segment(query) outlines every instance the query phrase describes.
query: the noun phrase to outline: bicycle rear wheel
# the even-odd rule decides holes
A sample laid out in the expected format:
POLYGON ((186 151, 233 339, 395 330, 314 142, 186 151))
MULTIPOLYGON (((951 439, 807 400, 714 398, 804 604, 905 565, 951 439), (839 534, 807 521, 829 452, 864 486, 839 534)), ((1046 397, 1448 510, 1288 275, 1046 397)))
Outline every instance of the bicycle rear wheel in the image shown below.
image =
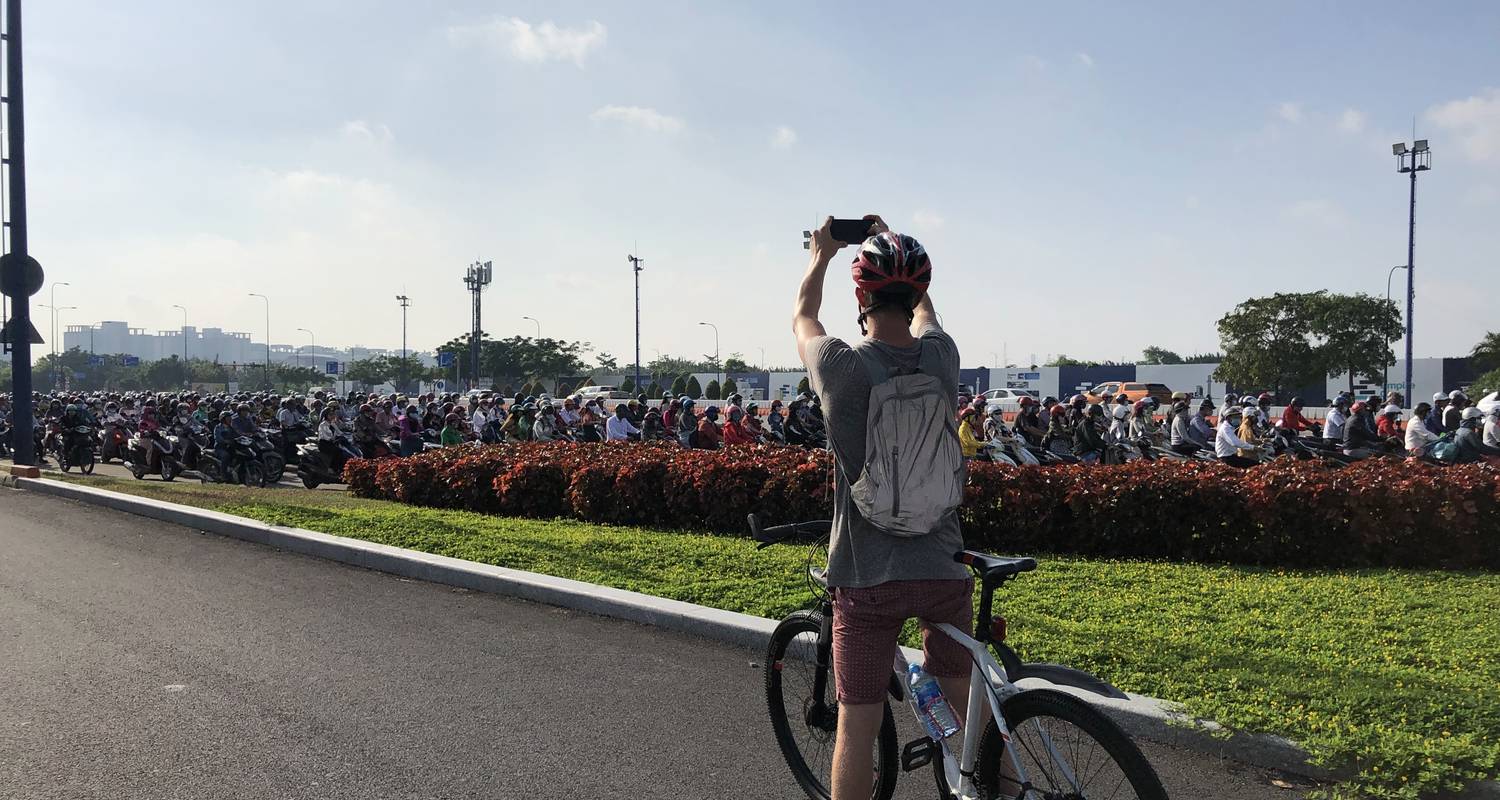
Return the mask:
POLYGON ((1051 690, 1030 690, 1011 696, 1001 708, 1011 732, 1011 745, 1028 781, 1027 792, 1015 779, 1011 757, 992 719, 980 740, 975 769, 977 796, 989 800, 1005 798, 1077 798, 1084 800, 1167 800, 1167 794, 1152 766, 1131 739, 1109 718, 1075 697, 1051 690))
MULTIPOLYGON (((784 619, 773 633, 768 649, 764 668, 768 708, 777 742, 794 776, 807 795, 814 800, 829 800, 833 754, 838 711, 830 660, 823 669, 818 666, 818 642, 824 619, 820 612, 798 611, 784 619), (821 696, 815 689, 819 672, 825 672, 821 696)), ((893 794, 898 773, 896 731, 890 705, 885 703, 882 725, 874 747, 875 776, 872 799, 888 800, 893 794)))

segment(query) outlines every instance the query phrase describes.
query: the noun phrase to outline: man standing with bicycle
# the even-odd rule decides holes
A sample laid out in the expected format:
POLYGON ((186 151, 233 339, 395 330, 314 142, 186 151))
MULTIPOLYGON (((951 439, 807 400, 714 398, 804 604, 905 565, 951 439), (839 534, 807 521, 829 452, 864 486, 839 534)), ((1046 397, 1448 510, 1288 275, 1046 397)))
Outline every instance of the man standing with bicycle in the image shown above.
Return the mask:
POLYGON ((955 343, 939 326, 928 292, 932 268, 926 251, 914 238, 891 232, 879 216, 868 216, 870 237, 864 241, 845 243, 832 238, 830 217, 812 237, 810 262, 798 293, 793 323, 800 356, 823 403, 836 468, 833 519, 827 577, 834 595, 833 656, 839 711, 831 784, 833 800, 870 797, 874 770, 872 747, 880 728, 899 634, 906 618, 922 618, 926 670, 937 677, 947 698, 967 697, 971 659, 962 647, 928 625, 945 621, 962 630, 971 625, 973 583, 967 568, 953 558, 964 547, 956 509, 962 494, 963 470, 953 416, 957 403, 959 359, 955 343), (827 266, 848 243, 860 246, 851 269, 863 338, 852 345, 827 334, 819 318, 827 266))

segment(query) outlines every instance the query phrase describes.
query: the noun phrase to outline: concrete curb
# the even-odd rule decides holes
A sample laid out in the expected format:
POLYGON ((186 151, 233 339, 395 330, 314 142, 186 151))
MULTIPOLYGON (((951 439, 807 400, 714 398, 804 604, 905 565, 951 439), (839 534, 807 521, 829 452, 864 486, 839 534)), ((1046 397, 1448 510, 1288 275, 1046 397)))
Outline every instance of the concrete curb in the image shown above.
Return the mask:
MULTIPOLYGON (((20 488, 131 513, 203 531, 410 578, 508 596, 659 627, 760 651, 777 623, 773 620, 598 585, 473 562, 301 529, 283 527, 214 511, 47 479, 13 478, 7 481, 20 488)), ((1294 742, 1278 736, 1227 732, 1215 722, 1192 719, 1167 701, 1133 694, 1126 700, 1109 699, 1061 687, 1099 708, 1132 734, 1154 741, 1319 780, 1337 779, 1335 774, 1307 763, 1307 753, 1294 742)), ((1472 787, 1462 797, 1500 798, 1500 783, 1490 782, 1472 787)), ((906 651, 909 659, 920 661, 921 651, 906 651)))

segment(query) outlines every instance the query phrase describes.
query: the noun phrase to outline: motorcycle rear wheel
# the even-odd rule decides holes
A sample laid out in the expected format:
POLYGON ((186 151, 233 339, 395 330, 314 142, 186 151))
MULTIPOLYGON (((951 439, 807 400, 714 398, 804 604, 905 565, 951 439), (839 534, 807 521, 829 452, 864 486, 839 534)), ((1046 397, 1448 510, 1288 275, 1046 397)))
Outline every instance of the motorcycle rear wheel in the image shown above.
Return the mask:
POLYGON ((90 475, 94 473, 95 461, 94 455, 91 449, 81 449, 79 454, 78 465, 81 474, 90 475))
POLYGON ((299 472, 299 476, 305 488, 310 489, 316 489, 320 484, 319 480, 309 472, 305 471, 299 472))
POLYGON ((244 485, 248 487, 264 488, 266 484, 266 478, 264 470, 258 462, 247 461, 242 467, 241 477, 244 485))
POLYGON ((263 470, 265 474, 265 479, 267 483, 279 483, 284 475, 286 464, 285 460, 279 455, 272 453, 266 453, 263 457, 264 465, 263 470))

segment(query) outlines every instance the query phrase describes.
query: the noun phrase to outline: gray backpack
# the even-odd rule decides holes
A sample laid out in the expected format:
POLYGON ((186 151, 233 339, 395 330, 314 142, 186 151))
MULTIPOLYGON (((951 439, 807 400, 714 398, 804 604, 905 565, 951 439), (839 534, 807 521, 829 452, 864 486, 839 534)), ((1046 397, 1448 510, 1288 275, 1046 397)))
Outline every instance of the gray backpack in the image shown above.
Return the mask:
POLYGON ((895 375, 872 356, 860 354, 872 382, 866 425, 866 458, 861 472, 850 488, 853 501, 861 516, 887 534, 910 538, 928 534, 961 504, 964 479, 964 467, 949 393, 936 376, 920 373, 920 354, 916 373, 895 375))

